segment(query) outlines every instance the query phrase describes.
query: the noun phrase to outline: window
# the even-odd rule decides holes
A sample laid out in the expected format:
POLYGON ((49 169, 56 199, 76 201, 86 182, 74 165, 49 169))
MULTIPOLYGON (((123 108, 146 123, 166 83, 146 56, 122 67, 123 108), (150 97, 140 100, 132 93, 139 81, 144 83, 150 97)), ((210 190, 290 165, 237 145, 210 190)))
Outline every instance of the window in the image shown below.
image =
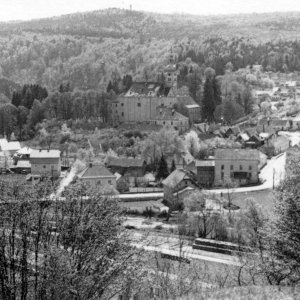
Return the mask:
POLYGON ((165 125, 165 121, 163 121, 164 126, 165 125))
POLYGON ((121 106, 124 106, 124 103, 121 103, 121 106))
POLYGON ((231 165, 230 168, 230 170, 233 170, 233 165, 231 165))
POLYGON ((252 177, 252 173, 250 171, 249 175, 249 179, 253 178, 252 177))
POLYGON ((97 185, 101 185, 101 181, 99 181, 101 180, 97 181, 97 185))
POLYGON ((123 113, 122 111, 121 116, 124 116, 124 112, 123 113))
POLYGON ((224 172, 221 172, 221 179, 224 180, 224 172))
POLYGON ((46 165, 44 165, 43 167, 45 170, 46 166, 46 165))
POLYGON ((108 180, 108 183, 111 184, 112 184, 111 180, 108 180))
POLYGON ((250 172, 252 170, 252 166, 250 164, 249 168, 250 172))
POLYGON ((137 103, 137 106, 140 107, 141 107, 141 103, 137 103))
POLYGON ((116 107, 119 105, 116 103, 115 106, 116 107))
POLYGON ((224 165, 221 165, 221 170, 224 170, 224 165))
POLYGON ((241 164, 239 168, 241 170, 243 170, 243 168, 241 164))

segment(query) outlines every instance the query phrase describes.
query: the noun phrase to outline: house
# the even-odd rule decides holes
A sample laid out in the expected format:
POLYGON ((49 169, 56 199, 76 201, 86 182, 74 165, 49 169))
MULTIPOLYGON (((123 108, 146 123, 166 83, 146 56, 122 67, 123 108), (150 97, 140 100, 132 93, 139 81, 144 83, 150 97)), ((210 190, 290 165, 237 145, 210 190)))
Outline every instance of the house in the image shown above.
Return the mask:
POLYGON ((78 179, 82 182, 87 183, 92 187, 95 188, 108 187, 112 187, 116 188, 116 176, 111 173, 105 166, 101 165, 93 165, 91 162, 88 167, 83 170, 82 172, 77 175, 78 179))
POLYGON ((183 190, 188 187, 195 187, 195 182, 192 174, 189 172, 185 170, 181 169, 176 169, 164 180, 162 181, 164 192, 164 199, 168 201, 169 203, 173 203, 174 199, 177 199, 177 194, 183 190))
POLYGON ((32 150, 30 156, 31 169, 31 173, 34 175, 38 175, 48 177, 59 177, 61 172, 61 160, 60 156, 61 152, 58 150, 32 150))
POLYGON ((0 151, 4 152, 6 155, 13 156, 17 151, 21 149, 21 146, 19 142, 18 141, 10 142, 9 142, 5 139, 0 139, 0 151))
POLYGON ((122 157, 118 158, 114 157, 108 157, 106 161, 105 166, 109 169, 110 169, 112 173, 116 173, 116 172, 122 175, 122 176, 135 177, 142 177, 145 175, 146 161, 142 159, 138 158, 128 158, 122 157))
POLYGON ((259 151, 255 149, 215 149, 215 185, 219 186, 223 185, 225 181, 231 181, 235 182, 239 185, 253 184, 259 182, 259 170, 261 158, 261 155, 259 151))
POLYGON ((17 163, 13 169, 13 170, 17 172, 17 173, 28 174, 31 172, 31 164, 29 160, 18 160, 17 163))
POLYGON ((214 184, 215 174, 215 161, 213 160, 196 160, 195 165, 196 165, 197 175, 196 174, 197 181, 200 186, 206 187, 210 187, 214 184))
POLYGON ((270 158, 281 153, 286 151, 290 146, 290 141, 287 137, 283 136, 277 136, 277 137, 268 143, 258 149, 264 153, 270 158))

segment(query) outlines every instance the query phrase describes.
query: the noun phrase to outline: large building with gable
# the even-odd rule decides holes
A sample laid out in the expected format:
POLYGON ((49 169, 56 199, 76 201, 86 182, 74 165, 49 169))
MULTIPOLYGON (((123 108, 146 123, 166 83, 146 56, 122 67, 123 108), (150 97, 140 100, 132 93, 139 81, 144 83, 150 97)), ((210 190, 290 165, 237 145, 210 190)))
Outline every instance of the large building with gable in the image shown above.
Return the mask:
POLYGON ((200 120, 200 108, 189 95, 188 89, 178 89, 177 81, 178 73, 175 54, 170 52, 168 64, 164 70, 164 82, 133 82, 131 86, 127 92, 120 96, 110 104, 110 112, 112 123, 116 125, 124 123, 137 123, 148 122, 154 124, 173 126, 175 129, 182 130, 188 129, 189 123, 196 121, 198 115, 200 120), (162 116, 168 116, 168 120, 163 120, 162 116))

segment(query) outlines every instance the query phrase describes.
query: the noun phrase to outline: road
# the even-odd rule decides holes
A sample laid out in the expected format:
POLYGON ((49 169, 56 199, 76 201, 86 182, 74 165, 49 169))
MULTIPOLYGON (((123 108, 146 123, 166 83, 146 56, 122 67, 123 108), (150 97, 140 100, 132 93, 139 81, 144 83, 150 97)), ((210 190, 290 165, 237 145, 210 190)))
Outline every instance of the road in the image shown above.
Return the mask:
POLYGON ((131 244, 137 248, 141 248, 147 251, 158 252, 175 256, 182 257, 189 259, 202 260, 204 261, 218 263, 235 266, 240 266, 240 262, 238 258, 234 256, 216 253, 193 249, 190 241, 186 240, 179 240, 179 238, 170 236, 162 236, 158 234, 143 233, 136 231, 130 231, 134 234, 131 235, 132 240, 131 244))
POLYGON ((247 192, 260 191, 270 189, 279 185, 280 181, 284 178, 285 174, 286 152, 270 159, 265 167, 261 171, 259 177, 263 183, 261 185, 246 187, 242 187, 231 189, 222 189, 202 190, 206 193, 210 194, 233 193, 238 193, 247 192))

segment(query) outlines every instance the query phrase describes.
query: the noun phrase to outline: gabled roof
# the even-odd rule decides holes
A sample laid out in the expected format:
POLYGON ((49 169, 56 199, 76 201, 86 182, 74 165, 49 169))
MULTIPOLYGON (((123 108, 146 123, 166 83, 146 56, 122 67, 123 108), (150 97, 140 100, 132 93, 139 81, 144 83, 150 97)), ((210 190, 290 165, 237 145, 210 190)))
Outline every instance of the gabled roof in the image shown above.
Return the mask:
POLYGON ((260 155, 258 150, 254 149, 216 149, 215 152, 215 160, 254 160, 259 161, 260 159, 260 155))
POLYGON ((121 158, 109 157, 106 162, 106 165, 109 167, 121 167, 125 168, 134 167, 143 167, 145 162, 145 160, 137 158, 121 158))
POLYGON ((30 153, 30 158, 60 158, 60 151, 58 150, 32 150, 31 155, 30 153))
POLYGON ((111 173, 105 166, 101 165, 91 165, 82 171, 78 176, 80 179, 85 178, 116 178, 116 176, 111 173))
POLYGON ((256 130, 258 134, 263 133, 261 132, 267 133, 271 135, 271 134, 275 134, 276 132, 273 126, 261 125, 259 126, 258 127, 257 125, 256 130))
POLYGON ((163 180, 162 184, 171 188, 175 188, 182 180, 186 179, 190 179, 189 175, 182 169, 176 169, 164 180, 163 180))

